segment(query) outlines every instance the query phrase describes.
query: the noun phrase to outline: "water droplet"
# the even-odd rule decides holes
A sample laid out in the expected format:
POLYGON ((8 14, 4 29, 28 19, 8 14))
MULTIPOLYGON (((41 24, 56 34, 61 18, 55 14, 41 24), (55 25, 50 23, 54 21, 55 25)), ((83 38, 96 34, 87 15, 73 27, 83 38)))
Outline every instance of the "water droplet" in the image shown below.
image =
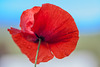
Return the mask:
POLYGON ((32 47, 30 46, 26 47, 29 49, 32 47))

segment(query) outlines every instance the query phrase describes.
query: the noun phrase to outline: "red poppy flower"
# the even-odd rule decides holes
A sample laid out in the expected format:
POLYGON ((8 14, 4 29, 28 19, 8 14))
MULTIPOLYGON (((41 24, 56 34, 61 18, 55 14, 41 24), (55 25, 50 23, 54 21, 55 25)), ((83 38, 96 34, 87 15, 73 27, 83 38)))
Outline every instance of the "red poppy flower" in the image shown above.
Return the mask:
POLYGON ((75 49, 77 42, 79 38, 79 36, 78 38, 79 32, 74 20, 70 14, 64 10, 59 7, 52 4, 43 4, 42 7, 40 7, 36 6, 30 9, 28 9, 22 13, 21 18, 20 24, 21 30, 16 29, 14 28, 8 29, 8 30, 12 36, 13 39, 16 44, 18 45, 22 52, 23 53, 29 58, 32 63, 36 62, 35 61, 35 59, 38 43, 40 37, 42 40, 40 47, 38 56, 37 61, 38 65, 41 62, 46 62, 50 60, 55 56, 56 58, 61 59, 71 54, 74 49, 75 49))

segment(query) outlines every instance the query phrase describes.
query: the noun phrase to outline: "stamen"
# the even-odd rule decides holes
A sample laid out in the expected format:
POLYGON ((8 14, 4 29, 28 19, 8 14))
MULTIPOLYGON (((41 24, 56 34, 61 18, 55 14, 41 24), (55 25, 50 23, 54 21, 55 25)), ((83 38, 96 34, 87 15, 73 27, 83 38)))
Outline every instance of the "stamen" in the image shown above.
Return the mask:
POLYGON ((39 41, 40 38, 42 42, 43 41, 44 41, 45 38, 42 36, 38 36, 35 32, 35 34, 37 38, 35 42, 36 43, 40 42, 39 41))

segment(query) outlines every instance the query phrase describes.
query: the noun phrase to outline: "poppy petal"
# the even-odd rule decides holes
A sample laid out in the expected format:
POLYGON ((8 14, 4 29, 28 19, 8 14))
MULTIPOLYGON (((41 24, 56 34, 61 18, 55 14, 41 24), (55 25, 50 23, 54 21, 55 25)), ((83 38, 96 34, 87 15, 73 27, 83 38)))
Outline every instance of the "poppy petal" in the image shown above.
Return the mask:
POLYGON ((38 7, 36 6, 30 9, 25 10, 22 14, 20 20, 20 26, 22 31, 29 33, 34 33, 30 30, 31 28, 34 24, 34 14, 38 12, 41 7, 38 7))
MULTIPOLYGON (((57 6, 50 4, 43 4, 39 12, 34 15, 35 22, 33 28, 32 26, 32 31, 33 31, 39 36, 40 36, 44 37, 46 42, 51 43, 56 42, 54 43, 59 42, 62 40, 66 38, 66 37, 63 37, 71 33, 72 32, 77 32, 77 36, 78 34, 78 30, 73 18, 72 17, 69 13, 57 6)), ((69 37, 70 36, 67 37, 68 39, 69 37)))
POLYGON ((40 10, 36 15, 35 13, 35 22, 33 27, 32 28, 33 31, 39 36, 41 36, 45 38, 45 41, 49 43, 49 46, 51 50, 55 56, 56 57, 60 59, 65 57, 71 54, 71 52, 75 49, 79 36, 78 37, 79 33, 79 32, 74 20, 70 14, 64 10, 57 6, 50 4, 43 4, 40 10))
MULTIPOLYGON (((54 56, 51 52, 48 46, 47 45, 46 47, 47 43, 41 43, 38 56, 37 60, 37 64, 39 64, 41 62, 46 62, 52 59, 54 56)), ((32 61, 34 64, 35 60, 35 58, 31 58, 30 61, 32 61), (33 60, 34 60, 34 61, 33 61, 33 60)), ((37 49, 36 48, 36 50, 37 50, 37 49)))
MULTIPOLYGON (((27 40, 27 39, 22 36, 25 35, 23 36, 27 35, 23 33, 19 30, 14 28, 10 28, 12 29, 8 29, 8 30, 12 36, 12 37, 14 41, 18 46, 21 50, 22 52, 23 53, 29 58, 32 63, 35 63, 35 59, 38 45, 38 43, 31 42, 27 40)), ((53 56, 54 56, 48 48, 49 47, 43 46, 47 44, 45 43, 41 43, 39 52, 37 62, 38 65, 40 62, 46 62, 53 58, 53 56)))
MULTIPOLYGON (((55 43, 49 44, 49 46, 51 50, 55 56, 56 58, 61 59, 65 57, 70 55, 76 47, 78 39, 80 38, 76 35, 77 36, 71 37, 73 38, 66 39, 58 43, 55 43)), ((75 34, 76 34, 76 33, 75 32, 75 34)))

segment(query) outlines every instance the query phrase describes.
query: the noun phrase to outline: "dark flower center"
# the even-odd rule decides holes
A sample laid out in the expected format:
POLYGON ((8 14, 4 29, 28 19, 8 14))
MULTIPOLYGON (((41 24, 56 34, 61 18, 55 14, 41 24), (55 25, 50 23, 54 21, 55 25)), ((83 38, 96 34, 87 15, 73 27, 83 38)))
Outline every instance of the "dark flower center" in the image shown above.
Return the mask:
POLYGON ((43 43, 44 40, 44 37, 42 36, 38 36, 35 32, 35 34, 37 38, 35 42, 38 43, 39 41, 39 37, 43 43))

